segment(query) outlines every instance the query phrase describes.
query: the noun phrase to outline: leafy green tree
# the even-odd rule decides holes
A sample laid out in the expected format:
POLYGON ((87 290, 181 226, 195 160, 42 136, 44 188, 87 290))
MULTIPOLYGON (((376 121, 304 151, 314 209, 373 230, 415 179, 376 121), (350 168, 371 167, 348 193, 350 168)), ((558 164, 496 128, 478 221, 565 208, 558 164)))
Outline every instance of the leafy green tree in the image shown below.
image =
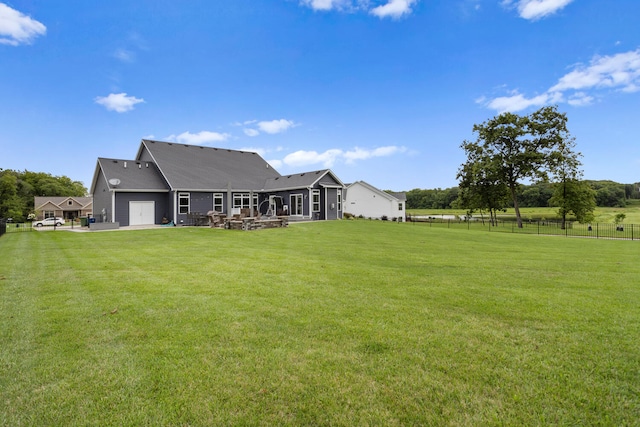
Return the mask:
POLYGON ((619 224, 623 222, 626 218, 626 214, 624 213, 619 213, 615 215, 614 220, 615 224, 619 224))
POLYGON ((457 206, 466 209, 469 215, 477 210, 481 212, 488 211, 490 216, 490 223, 494 226, 497 222, 497 211, 504 209, 508 201, 508 188, 501 179, 499 167, 494 158, 485 155, 482 147, 476 143, 466 141, 461 145, 467 156, 467 162, 461 166, 458 172, 459 188, 457 206))
POLYGON ((571 214, 575 215, 578 221, 583 222, 592 221, 594 217, 593 213, 596 206, 595 193, 588 184, 579 180, 582 176, 580 159, 581 153, 575 151, 575 139, 570 137, 561 139, 558 143, 555 150, 550 153, 548 159, 548 170, 555 181, 553 195, 549 202, 553 205, 559 207, 558 213, 562 219, 561 228, 565 230, 567 216, 571 214))
POLYGON ((0 169, 0 217, 11 217, 18 221, 24 221, 29 213, 33 212, 34 196, 72 196, 80 197, 85 196, 88 192, 81 182, 72 180, 66 176, 56 177, 47 173, 39 172, 4 170, 0 169))
POLYGON ((546 181, 542 181, 528 186, 522 186, 522 189, 520 193, 520 207, 545 207, 549 206, 549 200, 553 194, 552 185, 546 181))
POLYGON ((625 207, 627 202, 626 199, 624 185, 611 181, 590 181, 590 183, 596 191, 596 201, 598 206, 605 207, 625 207))
POLYGON ((0 176, 0 218, 12 218, 19 219, 22 214, 22 204, 17 192, 17 185, 18 179, 16 175, 13 171, 4 171, 0 176))
POLYGON ((562 219, 562 230, 566 225, 566 217, 573 214, 579 222, 583 223, 592 222, 594 219, 594 211, 596 206, 595 199, 595 192, 587 182, 574 179, 567 179, 562 182, 558 183, 554 186, 554 194, 550 201, 551 205, 559 207, 558 212, 562 219))
POLYGON ((474 125, 473 130, 478 136, 475 144, 482 152, 481 157, 491 159, 487 164, 491 165, 497 178, 508 188, 515 212, 518 227, 522 227, 522 222, 518 194, 522 181, 529 180, 546 179, 549 166, 550 157, 570 136, 566 126, 567 119, 565 114, 559 113, 555 107, 544 107, 529 115, 524 117, 511 113, 503 113, 479 125, 474 125))

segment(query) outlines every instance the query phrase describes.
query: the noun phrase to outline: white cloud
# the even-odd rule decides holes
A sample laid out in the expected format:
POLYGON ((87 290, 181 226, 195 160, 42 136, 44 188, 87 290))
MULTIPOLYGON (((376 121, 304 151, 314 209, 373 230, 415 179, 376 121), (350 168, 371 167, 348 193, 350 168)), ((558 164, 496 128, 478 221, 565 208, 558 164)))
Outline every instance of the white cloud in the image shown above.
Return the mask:
POLYGON ((352 164, 358 160, 364 160, 376 157, 386 157, 397 153, 406 151, 405 147, 391 146, 386 146, 373 149, 367 149, 356 147, 350 150, 330 149, 323 152, 301 150, 291 153, 284 157, 282 163, 289 166, 301 167, 316 164, 320 164, 327 168, 332 167, 336 162, 341 161, 347 164, 352 164))
POLYGON ((398 152, 404 152, 406 148, 394 146, 386 146, 384 147, 380 147, 372 150, 364 149, 356 147, 352 150, 347 151, 342 155, 347 163, 352 163, 358 160, 363 160, 368 159, 374 157, 384 157, 392 155, 398 152))
POLYGON ((114 57, 119 60, 123 62, 133 62, 135 59, 135 53, 129 50, 120 48, 116 50, 113 54, 114 57))
POLYGON ((115 111, 121 113, 129 111, 133 109, 135 104, 142 103, 144 102, 144 99, 138 99, 133 96, 129 96, 125 93, 114 94, 112 93, 105 97, 96 97, 95 100, 96 103, 104 106, 107 110, 111 111, 115 111))
POLYGON ((279 120, 265 121, 261 121, 257 123, 257 126, 260 131, 270 134, 275 134, 284 132, 290 128, 297 125, 292 121, 284 119, 279 120))
POLYGON ((520 111, 533 106, 538 107, 542 106, 548 103, 550 98, 549 94, 544 94, 531 98, 527 98, 523 95, 517 92, 509 96, 498 97, 488 102, 487 105, 490 109, 496 110, 500 113, 507 112, 507 111, 512 112, 520 111))
POLYGON ((391 17, 392 18, 399 18, 406 14, 410 14, 412 11, 411 6, 418 0, 389 0, 386 4, 378 6, 370 10, 370 13, 381 18, 391 17))
POLYGON ((267 163, 277 170, 281 168, 283 164, 284 163, 280 160, 267 160, 267 163))
POLYGON ((8 6, 4 3, 0 3, 0 44, 5 44, 15 46, 22 44, 29 44, 37 37, 46 33, 46 27, 41 23, 8 6))
POLYGON ((259 135, 260 133, 258 130, 250 128, 246 128, 242 130, 247 136, 254 137, 259 135))
POLYGON ((177 135, 171 135, 166 138, 167 140, 187 144, 197 145, 202 144, 206 144, 216 142, 220 142, 228 140, 231 136, 230 134, 207 131, 202 131, 194 134, 187 131, 177 135))
POLYGON ((300 0, 300 4, 311 8, 317 11, 331 11, 333 10, 347 12, 352 12, 365 11, 380 18, 399 18, 412 12, 412 6, 420 0, 326 0, 300 0), (372 7, 372 3, 377 5, 372 7))
POLYGON ((341 2, 336 0, 302 0, 302 4, 306 5, 310 7, 315 10, 324 10, 324 11, 333 9, 334 7, 338 7, 341 2))
POLYGON ((595 99, 591 96, 590 96, 583 92, 577 92, 571 96, 567 102, 571 105, 574 106, 587 106, 592 104, 594 100, 595 99))
POLYGON ((305 166, 315 164, 322 164, 326 168, 330 168, 335 163, 336 159, 344 153, 339 149, 331 149, 321 153, 314 151, 310 151, 300 150, 293 153, 289 154, 283 159, 283 163, 290 166, 305 166))
POLYGON ((476 101, 485 105, 489 108, 501 112, 509 111, 516 112, 534 106, 541 106, 554 103, 565 102, 573 106, 586 106, 594 103, 594 94, 586 93, 587 90, 596 91, 600 89, 613 89, 628 93, 640 91, 640 49, 608 56, 595 56, 588 65, 579 64, 571 71, 560 78, 557 83, 548 89, 545 93, 529 98, 516 91, 509 95, 487 100, 484 96, 476 101))
POLYGON ((521 18, 528 19, 534 21, 545 17, 546 16, 552 15, 566 6, 574 0, 503 0, 502 5, 506 7, 511 7, 515 1, 515 8, 518 9, 518 13, 521 18))
POLYGON ((606 87, 611 88, 621 88, 621 90, 628 92, 635 92, 640 81, 640 49, 637 50, 609 56, 598 56, 593 58, 588 66, 579 65, 572 71, 561 78, 557 84, 549 90, 561 91, 572 89, 577 90, 606 87))

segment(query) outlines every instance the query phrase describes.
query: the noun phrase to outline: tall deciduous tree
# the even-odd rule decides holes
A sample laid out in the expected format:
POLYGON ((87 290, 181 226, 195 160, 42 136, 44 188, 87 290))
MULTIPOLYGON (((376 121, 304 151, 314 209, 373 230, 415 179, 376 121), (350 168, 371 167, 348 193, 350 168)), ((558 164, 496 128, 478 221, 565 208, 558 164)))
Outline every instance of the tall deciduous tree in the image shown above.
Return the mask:
POLYGON ((518 191, 522 181, 528 180, 547 179, 550 159, 553 153, 560 150, 565 141, 571 138, 566 126, 567 120, 566 115, 558 112, 556 107, 544 107, 527 116, 521 116, 511 113, 503 113, 479 125, 474 125, 473 130, 478 136, 475 144, 481 151, 479 157, 491 159, 490 166, 495 169, 495 175, 509 190, 516 216, 518 227, 522 227, 522 220, 518 200, 518 191))
POLYGON ((456 177, 459 181, 458 207, 467 209, 468 214, 477 210, 489 212, 491 225, 495 225, 497 220, 497 211, 505 208, 508 201, 508 189, 502 181, 496 164, 493 159, 484 155, 482 147, 475 143, 466 141, 461 145, 467 156, 467 162, 461 166, 456 177))
POLYGON ((594 217, 593 213, 596 205, 595 192, 586 182, 581 181, 582 173, 580 169, 581 163, 579 159, 582 155, 575 150, 575 138, 569 137, 560 140, 557 144, 556 150, 551 152, 548 159, 548 169, 554 181, 554 192, 549 202, 554 206, 559 206, 558 213, 562 219, 561 226, 563 230, 566 226, 566 219, 569 214, 574 214, 577 220, 584 223, 592 221, 594 217))

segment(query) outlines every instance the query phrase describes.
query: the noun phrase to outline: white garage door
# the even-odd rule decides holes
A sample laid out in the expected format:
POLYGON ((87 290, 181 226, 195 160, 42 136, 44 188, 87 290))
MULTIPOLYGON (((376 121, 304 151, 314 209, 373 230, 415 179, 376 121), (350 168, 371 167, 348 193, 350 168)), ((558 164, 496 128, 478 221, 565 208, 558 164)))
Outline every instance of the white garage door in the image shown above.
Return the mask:
POLYGON ((130 211, 129 225, 143 225, 154 224, 155 212, 155 201, 129 201, 129 213, 130 211))

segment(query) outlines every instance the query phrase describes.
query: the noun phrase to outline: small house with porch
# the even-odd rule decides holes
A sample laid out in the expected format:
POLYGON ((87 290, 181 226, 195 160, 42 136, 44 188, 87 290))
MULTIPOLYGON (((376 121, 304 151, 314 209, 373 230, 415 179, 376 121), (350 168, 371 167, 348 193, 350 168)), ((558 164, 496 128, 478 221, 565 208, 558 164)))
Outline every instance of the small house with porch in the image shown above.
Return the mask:
POLYGON ((81 217, 85 217, 91 215, 93 208, 93 204, 92 197, 42 197, 36 196, 34 199, 34 210, 36 214, 36 219, 40 220, 52 217, 62 218, 66 220, 77 219, 81 217))

